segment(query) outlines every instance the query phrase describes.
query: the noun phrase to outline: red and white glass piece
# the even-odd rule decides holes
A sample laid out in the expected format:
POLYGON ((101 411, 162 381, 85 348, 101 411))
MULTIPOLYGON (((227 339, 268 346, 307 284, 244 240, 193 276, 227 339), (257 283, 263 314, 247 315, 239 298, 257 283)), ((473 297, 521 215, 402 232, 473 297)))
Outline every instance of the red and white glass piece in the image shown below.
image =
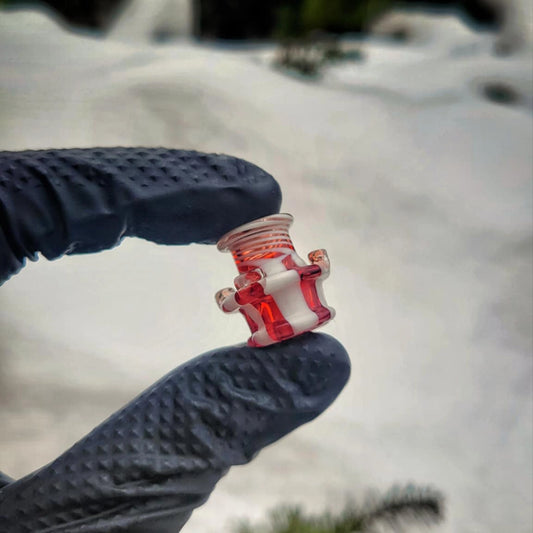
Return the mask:
POLYGON ((315 250, 307 254, 311 264, 307 264, 297 255, 288 232, 294 218, 289 214, 275 214, 254 221, 234 229, 222 237, 217 244, 218 250, 231 252, 239 273, 234 280, 235 289, 229 287, 218 291, 215 297, 218 305, 226 313, 240 311, 244 316, 252 332, 247 345, 254 346, 265 346, 285 340, 316 328, 331 320, 335 314, 334 309, 328 306, 322 291, 322 281, 328 277, 330 269, 329 257, 324 249, 315 250))

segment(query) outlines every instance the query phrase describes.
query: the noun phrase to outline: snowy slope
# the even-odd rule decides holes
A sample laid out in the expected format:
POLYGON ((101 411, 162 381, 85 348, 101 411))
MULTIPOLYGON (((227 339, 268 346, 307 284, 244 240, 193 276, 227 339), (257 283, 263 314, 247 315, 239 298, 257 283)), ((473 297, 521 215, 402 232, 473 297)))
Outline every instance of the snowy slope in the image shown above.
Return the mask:
MULTIPOLYGON (((351 381, 336 403, 321 418, 261 453, 250 466, 235 469, 223 480, 207 505, 193 516, 189 531, 220 532, 220 525, 237 516, 259 516, 278 502, 302 502, 312 510, 341 504, 348 493, 358 495, 370 486, 386 488, 395 482, 413 481, 442 488, 448 498, 448 519, 439 532, 530 532, 532 517, 531 218, 532 134, 530 54, 495 59, 490 53, 493 36, 473 33, 464 26, 451 38, 394 46, 380 40, 365 42, 366 64, 331 68, 320 83, 305 82, 280 74, 264 64, 271 50, 225 50, 179 42, 160 47, 70 35, 42 14, 20 12, 0 15, 0 149, 128 145, 163 146, 229 153, 252 161, 275 175, 284 190, 283 210, 296 216, 292 237, 301 255, 320 246, 328 249, 333 272, 325 287, 328 300, 337 310, 337 319, 324 329, 344 342, 354 362, 351 381), (512 85, 523 97, 516 106, 495 105, 480 96, 479 84, 494 78, 512 85)), ((210 247, 166 248, 131 239, 115 250, 96 255, 31 264, 0 290, 0 464, 6 472, 20 476, 50 460, 123 403, 177 364, 212 347, 243 341, 248 334, 243 320, 219 313, 212 295, 235 276, 231 260, 210 247), (182 311, 195 303, 197 316, 182 311), (198 315, 210 326, 198 329, 198 315)), ((434 35, 453 32, 446 18, 434 35)))

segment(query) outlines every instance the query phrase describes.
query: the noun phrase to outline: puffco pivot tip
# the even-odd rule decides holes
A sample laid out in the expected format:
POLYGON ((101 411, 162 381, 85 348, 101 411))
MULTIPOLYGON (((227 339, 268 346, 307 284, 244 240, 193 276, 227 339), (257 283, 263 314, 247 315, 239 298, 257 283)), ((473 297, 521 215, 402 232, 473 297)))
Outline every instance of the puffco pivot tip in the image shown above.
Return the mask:
POLYGON ((230 313, 238 310, 243 314, 252 332, 247 345, 258 347, 265 346, 288 339, 321 326, 333 318, 335 314, 334 308, 328 307, 322 291, 322 281, 328 277, 330 269, 329 259, 325 249, 314 250, 307 255, 312 264, 306 264, 296 253, 288 232, 294 218, 289 214, 273 214, 238 227, 223 236, 217 243, 218 250, 231 252, 239 273, 234 280, 235 289, 227 287, 217 292, 215 298, 222 311, 230 313))

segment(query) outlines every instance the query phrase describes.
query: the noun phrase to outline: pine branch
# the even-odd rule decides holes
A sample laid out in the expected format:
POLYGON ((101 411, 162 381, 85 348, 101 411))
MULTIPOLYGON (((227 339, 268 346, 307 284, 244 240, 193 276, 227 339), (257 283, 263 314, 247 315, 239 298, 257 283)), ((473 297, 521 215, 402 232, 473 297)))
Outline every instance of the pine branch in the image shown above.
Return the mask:
POLYGON ((236 530, 237 533, 369 533, 377 523, 385 523, 392 527, 396 526, 403 522, 431 524, 435 524, 443 519, 444 500, 441 493, 431 488, 408 485, 404 486, 395 486, 384 494, 374 493, 367 498, 364 504, 349 503, 340 515, 335 515, 329 512, 314 516, 305 515, 301 507, 289 507, 283 506, 275 509, 270 514, 269 523, 258 527, 252 525, 248 522, 241 523, 236 530))

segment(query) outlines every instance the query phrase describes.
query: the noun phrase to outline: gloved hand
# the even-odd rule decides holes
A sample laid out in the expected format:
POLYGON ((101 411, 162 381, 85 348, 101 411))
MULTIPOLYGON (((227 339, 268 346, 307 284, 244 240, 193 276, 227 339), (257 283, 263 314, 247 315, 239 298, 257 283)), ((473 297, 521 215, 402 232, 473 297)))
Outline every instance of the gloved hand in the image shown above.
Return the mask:
MULTIPOLYGON (((206 501, 218 480, 234 465, 247 463, 264 447, 320 414, 337 396, 349 377, 349 360, 343 347, 328 335, 309 333, 267 348, 249 348, 245 344, 217 349, 191 360, 168 374, 47 466, 15 482, 0 473, 0 533, 178 532, 195 509, 206 501)), ((116 148, 13 152, 0 152, 0 283, 19 270, 27 258, 34 259, 38 251, 50 259, 67 254, 99 251, 117 245, 124 236, 137 236, 162 244, 213 243, 226 231, 253 219, 278 211, 281 198, 279 187, 272 177, 254 165, 232 157, 177 150, 116 148)))

